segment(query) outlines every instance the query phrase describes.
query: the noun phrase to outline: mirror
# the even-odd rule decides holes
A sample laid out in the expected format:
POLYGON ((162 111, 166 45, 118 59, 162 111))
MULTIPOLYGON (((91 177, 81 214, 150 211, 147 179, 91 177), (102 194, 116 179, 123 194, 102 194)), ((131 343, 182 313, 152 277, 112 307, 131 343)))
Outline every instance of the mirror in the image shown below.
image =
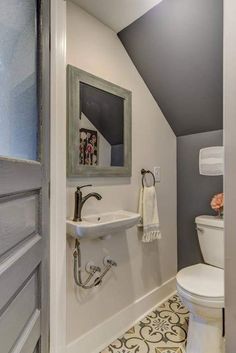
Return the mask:
POLYGON ((85 82, 80 82, 80 135, 80 164, 85 165, 97 165, 101 167, 116 166, 124 167, 124 100, 123 98, 84 83, 85 82))
POLYGON ((131 92, 127 90, 79 69, 68 64, 67 71, 67 98, 68 116, 67 153, 68 157, 67 164, 67 173, 68 177, 89 176, 131 176, 131 92))

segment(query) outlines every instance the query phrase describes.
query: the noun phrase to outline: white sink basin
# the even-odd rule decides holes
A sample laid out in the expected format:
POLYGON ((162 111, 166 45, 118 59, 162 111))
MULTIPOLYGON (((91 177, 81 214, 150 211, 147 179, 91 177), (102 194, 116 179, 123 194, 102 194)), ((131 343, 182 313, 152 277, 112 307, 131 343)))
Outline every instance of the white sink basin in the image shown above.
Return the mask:
POLYGON ((66 220, 67 230, 67 234, 68 234, 76 238, 90 238, 92 239, 101 238, 108 235, 122 231, 132 227, 138 223, 141 216, 137 213, 130 212, 126 211, 120 210, 118 211, 110 212, 87 216, 85 216, 81 222, 75 222, 71 220, 66 220))

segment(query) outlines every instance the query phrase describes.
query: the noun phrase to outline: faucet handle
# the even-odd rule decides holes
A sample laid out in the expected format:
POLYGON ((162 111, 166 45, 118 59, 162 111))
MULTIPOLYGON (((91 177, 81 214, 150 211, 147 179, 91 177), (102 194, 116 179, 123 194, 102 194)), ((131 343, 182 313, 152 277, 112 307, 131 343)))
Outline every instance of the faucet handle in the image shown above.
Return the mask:
POLYGON ((77 191, 81 191, 79 190, 86 187, 90 187, 93 185, 91 184, 86 184, 88 185, 77 186, 77 191))
POLYGON ((105 258, 104 256, 103 262, 105 266, 112 266, 110 267, 115 266, 116 268, 117 264, 114 260, 112 260, 110 256, 106 256, 105 258))

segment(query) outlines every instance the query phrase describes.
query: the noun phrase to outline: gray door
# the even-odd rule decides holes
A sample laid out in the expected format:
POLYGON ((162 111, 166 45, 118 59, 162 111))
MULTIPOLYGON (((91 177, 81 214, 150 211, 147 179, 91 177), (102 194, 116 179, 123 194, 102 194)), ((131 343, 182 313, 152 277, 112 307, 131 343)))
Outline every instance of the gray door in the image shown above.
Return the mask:
POLYGON ((49 142, 49 30, 48 20, 49 10, 49 1, 25 0, 0 0, 0 7, 0 353, 48 353, 49 347, 48 323, 49 301, 48 265, 49 259, 49 142))

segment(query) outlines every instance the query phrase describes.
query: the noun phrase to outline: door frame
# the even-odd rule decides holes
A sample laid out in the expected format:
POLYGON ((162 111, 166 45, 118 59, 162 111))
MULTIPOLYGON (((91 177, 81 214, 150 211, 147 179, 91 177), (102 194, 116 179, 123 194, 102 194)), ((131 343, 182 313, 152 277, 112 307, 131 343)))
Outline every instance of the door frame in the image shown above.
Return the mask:
POLYGON ((51 98, 51 149, 50 153, 51 157, 51 164, 50 177, 51 181, 50 220, 50 239, 51 243, 50 260, 50 353, 66 353, 66 221, 66 124, 66 33, 67 29, 66 24, 66 9, 67 5, 65 0, 51 0, 51 16, 50 20, 51 36, 51 90, 50 94, 51 98))
POLYGON ((43 242, 44 253, 42 258, 41 273, 42 288, 41 293, 41 300, 43 304, 41 309, 43 318, 41 331, 42 335, 41 346, 42 352, 49 352, 50 348, 50 267, 50 0, 39 0, 39 29, 39 64, 39 90, 38 94, 39 98, 40 134, 40 150, 39 155, 42 168, 42 189, 40 197, 41 199, 41 211, 43 242))
POLYGON ((226 343, 226 353, 231 353, 236 351, 236 340, 235 336, 236 318, 236 258, 235 254, 236 250, 236 187, 235 183, 236 177, 236 45, 236 24, 235 20, 236 16, 236 4, 235 0, 225 0, 224 3, 224 135, 225 157, 225 174, 224 181, 225 203, 225 321, 226 343))
MULTIPOLYGON (((51 223, 51 260, 51 305, 50 309, 51 315, 50 325, 51 333, 51 353, 66 353, 66 348, 66 232, 65 224, 66 212, 66 148, 65 144, 66 110, 66 79, 65 75, 66 69, 66 0, 51 0, 51 209, 50 213, 51 223)), ((235 185, 236 167, 235 163, 236 155, 236 46, 236 4, 235 0, 224 0, 224 134, 225 156, 225 176, 224 180, 225 202, 225 232, 226 236, 225 243, 225 291, 226 313, 226 353, 231 353, 236 351, 235 329, 236 325, 236 270, 236 259, 235 255, 236 243, 236 237, 234 229, 236 229, 236 190, 235 185)))

